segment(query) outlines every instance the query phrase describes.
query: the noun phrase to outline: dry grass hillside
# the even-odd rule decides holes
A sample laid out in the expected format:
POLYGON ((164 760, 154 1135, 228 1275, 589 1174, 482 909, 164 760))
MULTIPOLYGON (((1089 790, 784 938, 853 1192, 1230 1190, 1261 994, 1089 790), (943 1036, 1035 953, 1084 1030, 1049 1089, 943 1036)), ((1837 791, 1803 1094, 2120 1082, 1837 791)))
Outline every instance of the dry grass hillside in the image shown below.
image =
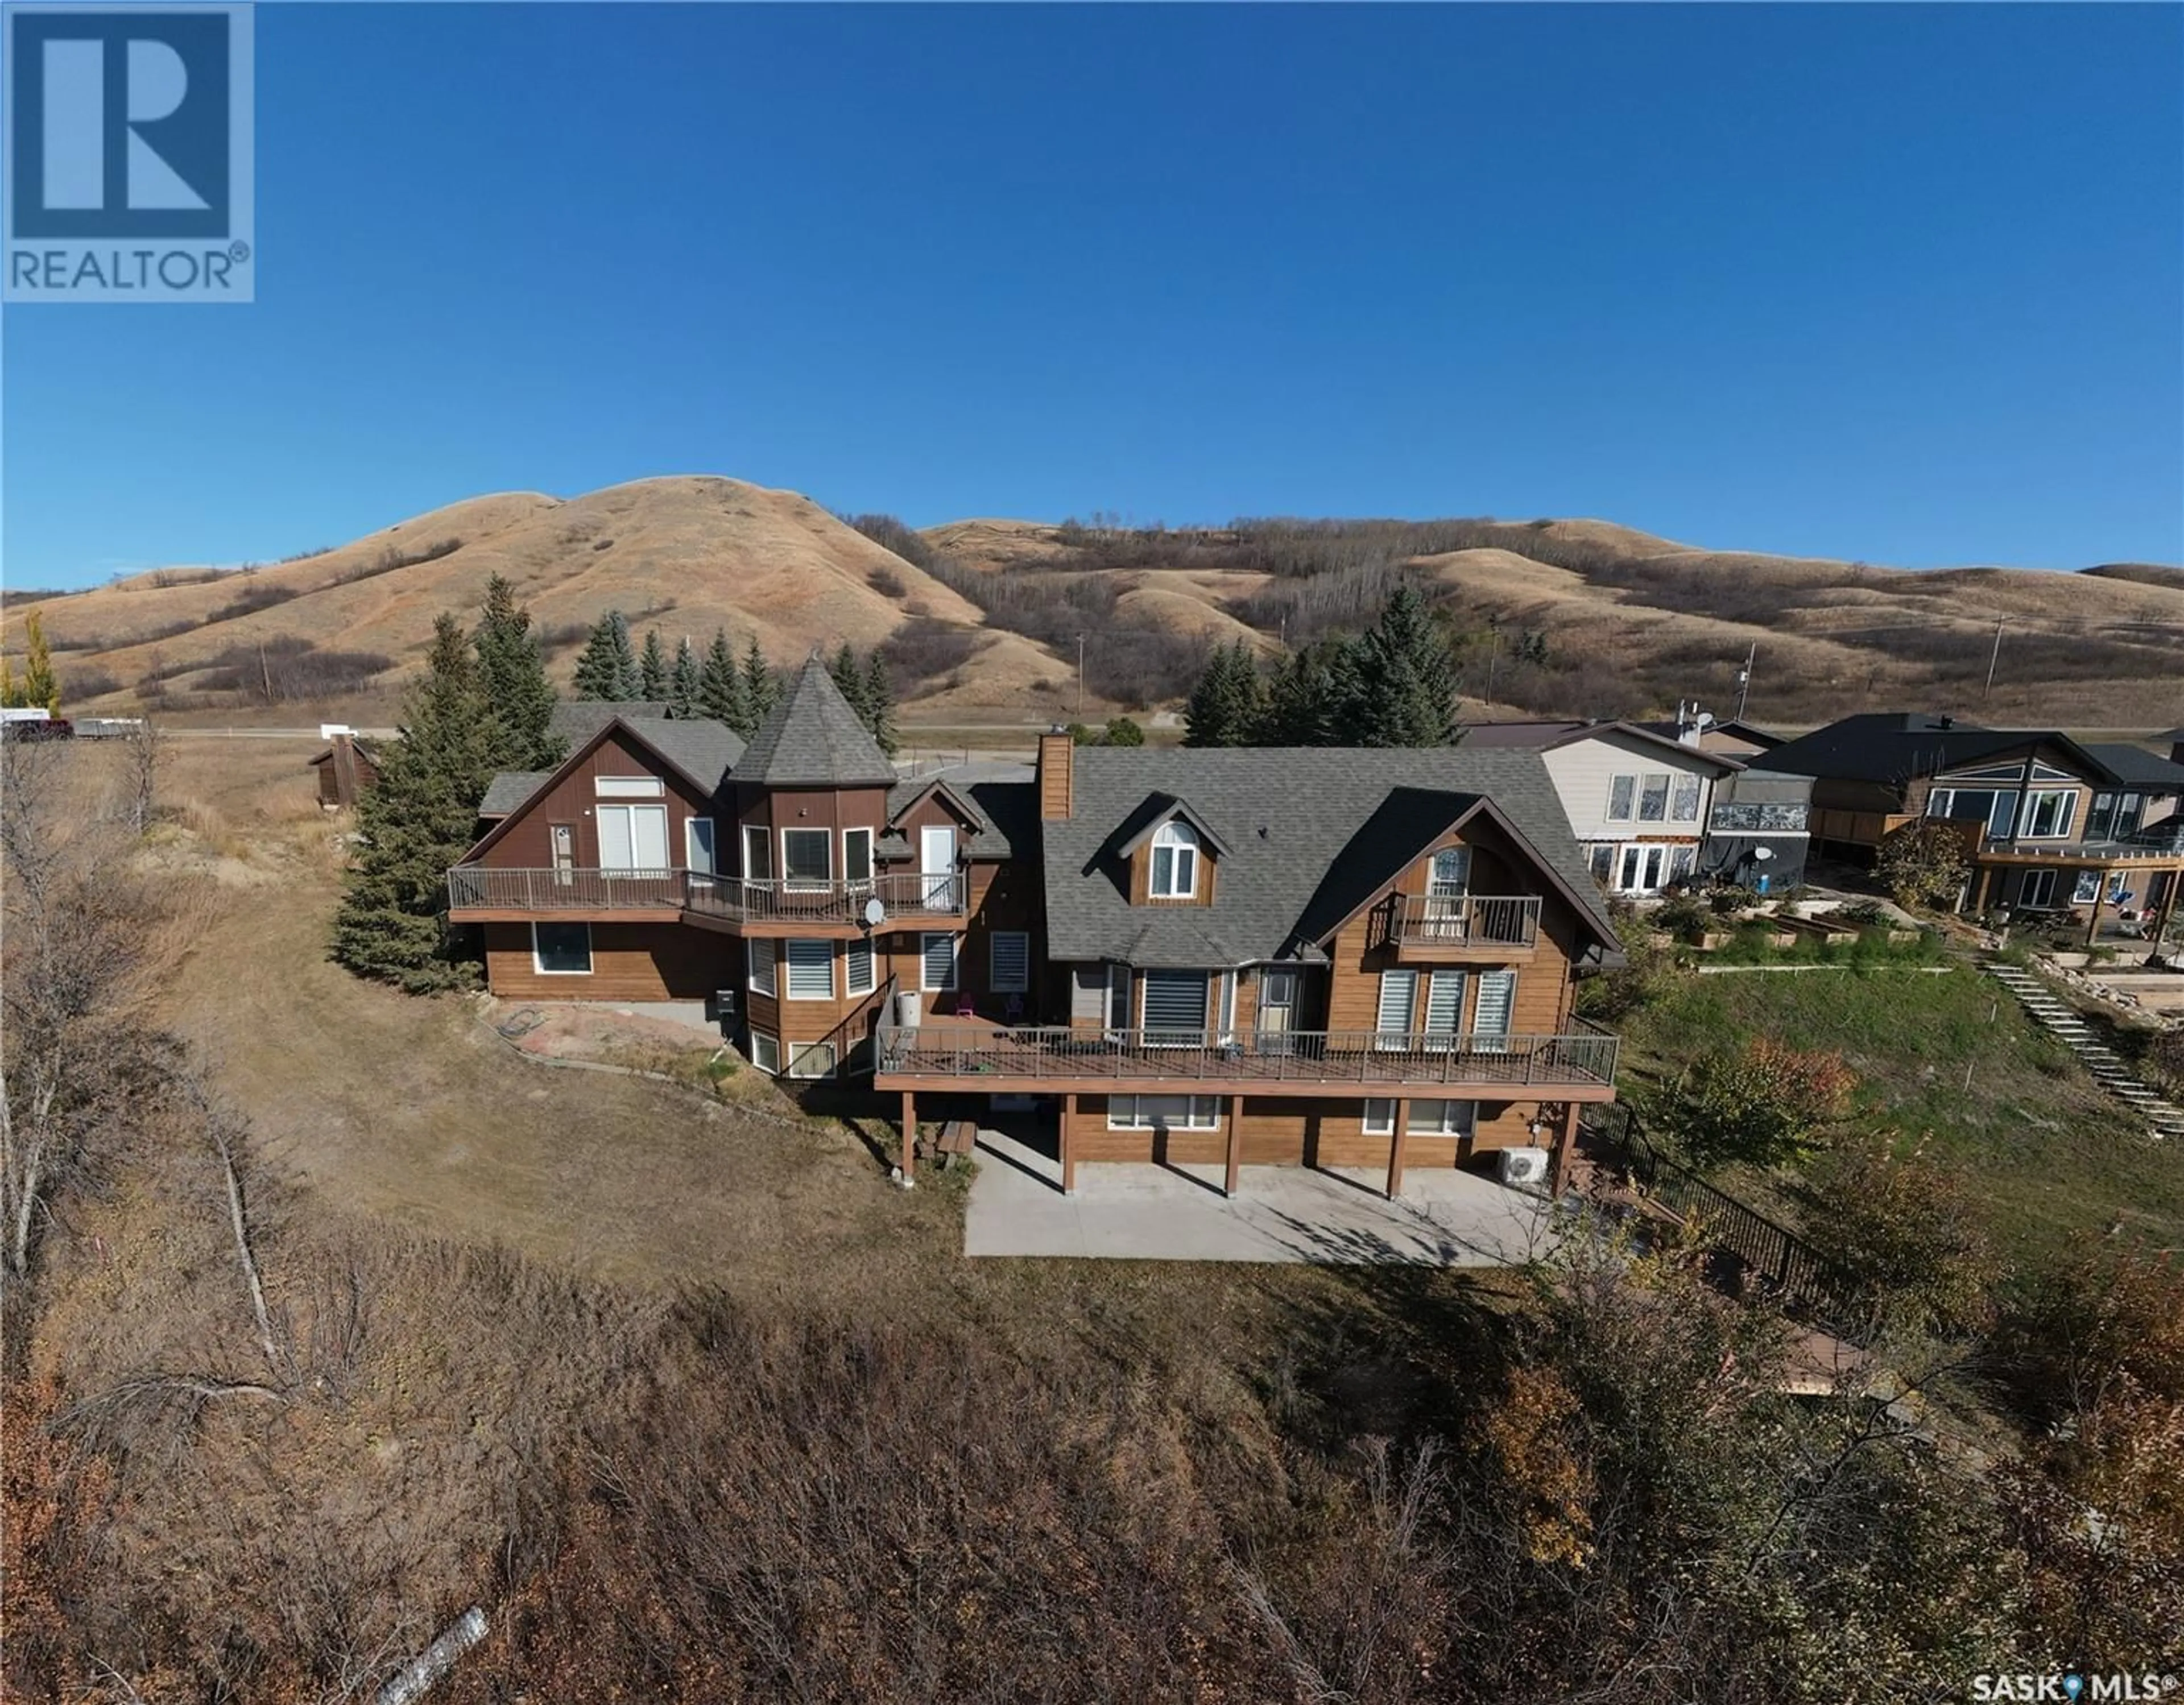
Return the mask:
POLYGON ((1794 727, 1860 709, 1916 707, 2081 727, 2159 728, 2184 719, 2184 570, 2122 563, 2074 573, 1978 568, 1914 572, 1845 561, 1702 549, 1603 521, 1240 521, 1228 529, 1178 531, 977 518, 915 532, 885 516, 838 517, 800 495, 717 477, 644 480, 565 500, 529 492, 482 496, 410 520, 338 548, 245 571, 165 569, 68 597, 9 600, 7 645, 20 654, 23 615, 42 610, 70 707, 94 712, 144 699, 181 710, 382 712, 443 609, 473 609, 490 574, 507 574, 535 613, 554 671, 566 679, 588 626, 608 608, 701 645, 721 626, 787 664, 817 644, 883 648, 916 721, 984 710, 1030 723, 1075 707, 1078 649, 1084 649, 1087 715, 1174 703, 1212 645, 1242 638, 1266 651, 1362 626, 1399 579, 1434 593, 1462 652, 1472 714, 1660 715, 1685 696, 1729 709, 1738 666, 1757 648, 1750 715, 1794 727), (2003 639, 1992 694, 1985 684, 1998 622, 2003 639))

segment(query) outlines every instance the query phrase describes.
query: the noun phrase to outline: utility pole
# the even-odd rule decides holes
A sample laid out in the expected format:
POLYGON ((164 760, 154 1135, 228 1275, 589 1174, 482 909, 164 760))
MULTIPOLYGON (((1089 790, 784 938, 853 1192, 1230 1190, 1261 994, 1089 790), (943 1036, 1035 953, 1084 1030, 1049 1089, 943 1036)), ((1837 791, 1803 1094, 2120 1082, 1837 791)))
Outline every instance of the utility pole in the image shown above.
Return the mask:
POLYGON ((1082 722, 1084 706, 1084 680, 1085 634, 1080 631, 1078 639, 1078 671, 1076 720, 1082 722))
POLYGON ((1998 620, 1996 625, 1995 635, 1983 694, 1983 697, 1991 697, 1993 683, 1998 661, 1999 649, 2002 640, 2004 623, 1998 620))
POLYGON ((1739 695, 1737 703, 1736 719, 1741 722, 1745 715, 1752 677, 1756 658, 1756 639, 1750 645, 1746 663, 1740 670, 1737 676, 1739 695))

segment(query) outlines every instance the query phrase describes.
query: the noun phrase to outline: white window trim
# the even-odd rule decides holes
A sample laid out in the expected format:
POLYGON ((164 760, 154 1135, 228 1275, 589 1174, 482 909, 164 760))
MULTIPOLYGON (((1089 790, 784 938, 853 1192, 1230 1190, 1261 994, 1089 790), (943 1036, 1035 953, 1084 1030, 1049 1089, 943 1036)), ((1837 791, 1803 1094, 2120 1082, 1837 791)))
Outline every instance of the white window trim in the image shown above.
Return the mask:
POLYGON ((1669 822, 1674 775, 1671 771, 1642 772, 1636 802, 1637 821, 1642 822, 1669 822), (1662 784, 1661 807, 1658 816, 1648 816, 1646 808, 1646 797, 1656 781, 1662 784))
POLYGON ((685 839, 686 869, 696 874, 710 877, 718 874, 718 844, 717 826, 711 818, 694 814, 685 820, 685 839), (705 841, 705 863, 700 866, 697 854, 701 829, 705 841))
POLYGON ((1641 787, 1641 777, 1635 773, 1619 773, 1611 776, 1607 802, 1602 820, 1613 822, 1635 821, 1641 787), (1619 811, 1616 809, 1615 796, 1617 785, 1626 781, 1631 784, 1626 808, 1619 811))
POLYGON ((833 881, 833 836, 824 827, 790 825, 780 828, 780 880, 783 892, 818 892, 831 886, 833 881), (792 834, 816 835, 826 851, 828 868, 825 878, 806 877, 793 878, 789 875, 788 837, 792 834))
POLYGON ((849 995, 854 996, 871 994, 876 986, 878 955, 869 937, 846 942, 844 948, 844 990, 849 995), (861 984, 856 973, 860 951, 863 956, 864 975, 861 984))
POLYGON ((838 1052, 832 1040, 788 1044, 787 1077, 802 1080, 816 1079, 833 1076, 838 1067, 838 1052), (805 1064, 823 1050, 827 1059, 824 1071, 803 1070, 805 1064))
POLYGON ((1157 900, 1195 898, 1197 873, 1201 855, 1200 839, 1195 831, 1181 820, 1171 817, 1156 828, 1149 848, 1148 895, 1157 900), (1158 853, 1164 849, 1170 852, 1168 887, 1162 889, 1158 881, 1158 853), (1175 878, 1178 872, 1188 873, 1189 883, 1178 885, 1175 878))
POLYGON ((760 937, 746 938, 747 978, 752 993, 777 997, 778 988, 778 954, 773 939, 760 937))
POLYGON ((785 998, 791 1001, 833 1000, 834 997, 834 956, 833 941, 822 938, 786 939, 781 944, 781 981, 785 998), (800 967, 795 962, 795 956, 800 950, 808 952, 812 946, 824 950, 823 964, 826 974, 826 988, 822 993, 797 992, 795 974, 799 968, 808 972, 814 967, 808 961, 800 967))
POLYGON ((1471 1134, 1476 1126, 1476 1100, 1427 1097, 1411 1100, 1407 1111, 1406 1134, 1416 1136, 1463 1136, 1471 1134), (1425 1105, 1437 1105, 1440 1110, 1437 1123, 1430 1124, 1421 1123, 1418 1110, 1425 1105))
POLYGON ((874 831, 869 827, 845 827, 842 833, 842 871, 844 882, 872 883, 877 878, 874 831), (864 843, 864 865, 866 874, 862 878, 851 878, 852 861, 850 856, 850 846, 852 837, 861 838, 864 843))
POLYGON ((660 778, 652 776, 601 776, 595 777, 595 798, 621 800, 655 800, 665 798, 666 784, 660 778))
POLYGON ((752 1064, 755 1068, 772 1075, 779 1075, 782 1062, 781 1045, 778 1036, 755 1029, 750 1032, 752 1064))
POLYGON ((921 932, 919 943, 920 989, 924 992, 952 993, 958 989, 961 983, 960 946, 953 932, 921 932), (950 944, 950 979, 945 984, 936 984, 928 980, 929 944, 936 940, 947 940, 950 944))
POLYGON ((586 964, 582 971, 552 970, 544 967, 539 950, 538 935, 540 923, 535 921, 531 924, 532 951, 535 974, 543 976, 562 977, 588 977, 593 974, 594 958, 589 922, 574 923, 550 922, 549 928, 579 928, 584 930, 586 964))
POLYGON ((2077 790, 2066 788, 2035 788, 2025 793, 2017 839, 2068 839, 2077 814, 2077 790), (2031 828, 2039 800, 2054 797, 2063 800, 2059 827, 2036 833, 2031 828))
POLYGON ((1669 804, 1669 822, 1696 823, 1704 817, 1704 777, 1687 772, 1675 772, 1672 776, 1669 804), (1678 810, 1679 801, 1687 786, 1690 789, 1691 809, 1688 813, 1678 810))
POLYGON ((1020 931, 992 931, 989 936, 989 987, 996 994, 1028 993, 1030 977, 1028 932, 1020 931), (1017 942, 1022 945, 1021 971, 1015 981, 1003 982, 997 948, 1005 940, 1017 942))
POLYGON ((772 863, 769 856, 766 875, 759 875, 754 869, 755 861, 751 855, 754 848, 771 853, 771 832, 762 824, 744 824, 742 827, 743 850, 742 877, 745 881, 763 882, 772 880, 772 863))
POLYGON ((1361 1120, 1361 1134, 1368 1135, 1392 1135, 1394 1129, 1395 1100, 1382 1098, 1367 1098, 1361 1120))
POLYGON ((1168 1130, 1211 1131, 1220 1128, 1220 1096, 1190 1095, 1111 1095, 1107 1105, 1108 1129, 1154 1131, 1162 1128, 1157 1122, 1139 1113, 1142 1102, 1150 1100, 1178 1100, 1186 1103, 1181 1121, 1169 1120, 1164 1127, 1168 1130), (1126 1105, 1129 1110, 1128 1117, 1117 1117, 1126 1105), (1201 1105, 1207 1111, 1201 1117, 1201 1105))

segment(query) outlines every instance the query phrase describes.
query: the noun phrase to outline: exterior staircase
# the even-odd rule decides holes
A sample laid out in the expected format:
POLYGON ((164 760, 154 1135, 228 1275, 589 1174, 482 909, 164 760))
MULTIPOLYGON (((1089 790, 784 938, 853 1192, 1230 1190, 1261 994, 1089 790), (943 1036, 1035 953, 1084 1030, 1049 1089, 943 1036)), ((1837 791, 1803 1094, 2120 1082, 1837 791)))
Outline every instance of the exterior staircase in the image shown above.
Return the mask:
POLYGON ((1982 967, 2017 999, 2035 1021, 2058 1037, 2072 1050, 2103 1089, 2144 1119, 2154 1137, 2184 1139, 2184 1109, 2164 1099, 2131 1072, 2121 1058, 2104 1045, 2081 1016, 2034 973, 2006 961, 1990 959, 1982 967))

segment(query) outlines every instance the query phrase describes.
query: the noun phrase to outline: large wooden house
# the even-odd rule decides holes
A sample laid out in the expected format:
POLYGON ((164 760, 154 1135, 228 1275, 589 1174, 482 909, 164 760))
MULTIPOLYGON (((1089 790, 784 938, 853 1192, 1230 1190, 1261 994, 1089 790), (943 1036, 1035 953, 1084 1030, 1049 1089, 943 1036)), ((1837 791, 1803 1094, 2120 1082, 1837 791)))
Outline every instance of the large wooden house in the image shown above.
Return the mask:
POLYGON ((1407 1167, 1461 1165, 1517 1146, 1547 1149, 1566 1164, 1580 1105, 1613 1098, 1617 1040, 1574 1014, 1574 972, 1612 960, 1617 942, 1543 760, 1535 751, 1078 749, 1061 732, 1041 738, 1036 765, 985 765, 901 779, 815 660, 747 746, 717 725, 616 716, 548 775, 501 778, 488 801, 494 822, 450 879, 451 918, 484 926, 491 986, 527 999, 710 1001, 756 1067, 794 1077, 866 1079, 904 1124, 1005 1097, 1045 1097, 1056 1114, 1065 1188, 1081 1162, 1162 1159, 1225 1163, 1230 1189, 1246 1163, 1384 1167, 1394 1193, 1407 1167))

